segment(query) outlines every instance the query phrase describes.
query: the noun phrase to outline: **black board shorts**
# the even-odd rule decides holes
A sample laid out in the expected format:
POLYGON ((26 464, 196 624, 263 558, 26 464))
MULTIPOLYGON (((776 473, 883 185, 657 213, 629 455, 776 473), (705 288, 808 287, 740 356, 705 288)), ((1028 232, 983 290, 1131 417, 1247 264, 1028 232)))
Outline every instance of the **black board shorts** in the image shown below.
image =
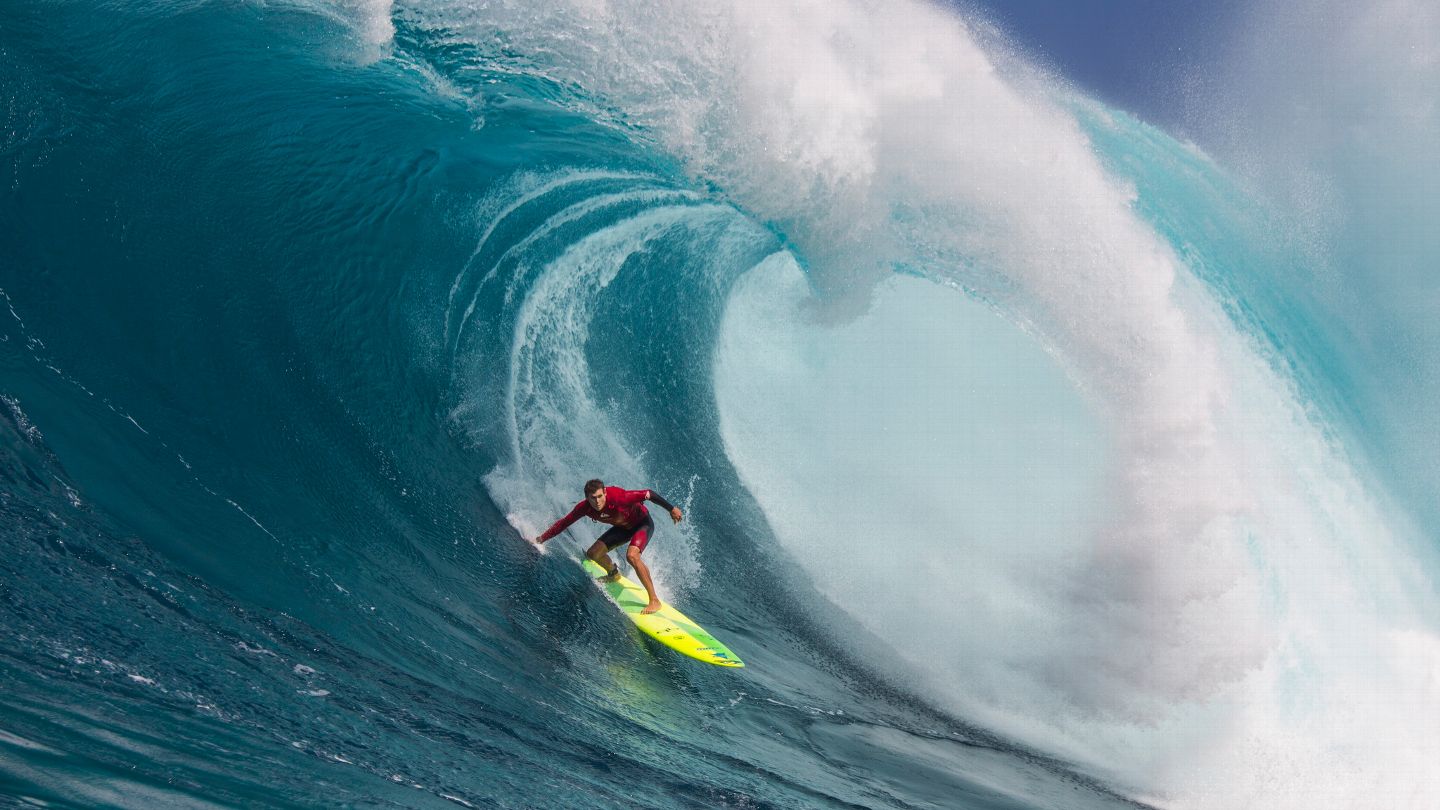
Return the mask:
POLYGON ((597 540, 605 544, 607 551, 613 550, 619 546, 628 542, 638 552, 643 551, 654 532, 654 525, 653 520, 647 512, 643 520, 636 525, 627 527, 615 526, 603 533, 597 540))

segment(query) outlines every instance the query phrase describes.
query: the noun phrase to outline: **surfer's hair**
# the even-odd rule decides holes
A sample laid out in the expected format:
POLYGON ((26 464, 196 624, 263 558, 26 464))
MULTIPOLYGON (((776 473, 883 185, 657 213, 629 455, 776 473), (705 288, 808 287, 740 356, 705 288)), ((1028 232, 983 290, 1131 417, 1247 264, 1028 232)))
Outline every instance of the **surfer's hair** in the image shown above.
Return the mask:
POLYGON ((584 485, 584 492, 586 496, 588 496, 596 492, 604 489, 605 485, 601 479, 591 479, 584 485))

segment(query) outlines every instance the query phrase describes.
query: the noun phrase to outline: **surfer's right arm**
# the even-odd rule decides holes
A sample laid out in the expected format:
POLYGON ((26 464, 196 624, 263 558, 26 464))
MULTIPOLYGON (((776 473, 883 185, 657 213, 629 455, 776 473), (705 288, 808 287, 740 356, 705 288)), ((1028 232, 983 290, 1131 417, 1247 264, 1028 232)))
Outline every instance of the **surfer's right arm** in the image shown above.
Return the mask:
POLYGON ((548 530, 534 541, 538 544, 542 544, 558 535, 585 514, 586 501, 581 501, 566 515, 552 525, 548 530))

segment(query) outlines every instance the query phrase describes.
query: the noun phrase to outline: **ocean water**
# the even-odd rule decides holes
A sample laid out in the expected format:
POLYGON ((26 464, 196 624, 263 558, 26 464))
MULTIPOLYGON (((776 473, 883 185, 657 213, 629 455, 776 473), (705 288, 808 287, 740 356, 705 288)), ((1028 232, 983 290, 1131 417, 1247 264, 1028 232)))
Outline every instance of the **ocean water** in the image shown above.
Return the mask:
POLYGON ((68 3, 6 0, 0 17, 0 797, 31 806, 1236 808, 1440 806, 1440 629, 1433 419, 1422 408, 1437 352, 1423 296, 1393 330, 1384 319, 1408 277, 1368 265, 1369 298, 1333 280, 1371 246, 1405 268, 1437 258, 1418 226, 1403 251, 1384 241, 1373 207, 1347 231, 1256 177, 1031 67, 990 31, 953 9, 921 4, 206 2, 68 3), (578 500, 581 482, 656 489, 688 512, 646 551, 662 595, 702 622, 748 662, 744 671, 711 669, 644 642, 570 561, 596 533, 583 525, 539 551, 524 542, 578 500))

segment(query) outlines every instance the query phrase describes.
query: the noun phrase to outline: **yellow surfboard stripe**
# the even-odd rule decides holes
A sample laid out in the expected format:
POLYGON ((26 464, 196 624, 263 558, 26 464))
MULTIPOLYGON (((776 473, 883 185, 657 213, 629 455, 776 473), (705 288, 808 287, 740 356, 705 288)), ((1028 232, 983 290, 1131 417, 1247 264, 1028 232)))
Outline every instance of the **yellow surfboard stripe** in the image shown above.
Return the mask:
MULTIPOLYGON (((660 643, 685 655, 714 665, 728 667, 743 667, 744 663, 725 646, 692 620, 668 604, 652 614, 641 614, 641 610, 648 604, 648 595, 644 587, 621 575, 612 581, 597 582, 639 629, 660 643)), ((604 576, 604 570, 587 558, 581 564, 591 576, 598 578, 604 576)))

